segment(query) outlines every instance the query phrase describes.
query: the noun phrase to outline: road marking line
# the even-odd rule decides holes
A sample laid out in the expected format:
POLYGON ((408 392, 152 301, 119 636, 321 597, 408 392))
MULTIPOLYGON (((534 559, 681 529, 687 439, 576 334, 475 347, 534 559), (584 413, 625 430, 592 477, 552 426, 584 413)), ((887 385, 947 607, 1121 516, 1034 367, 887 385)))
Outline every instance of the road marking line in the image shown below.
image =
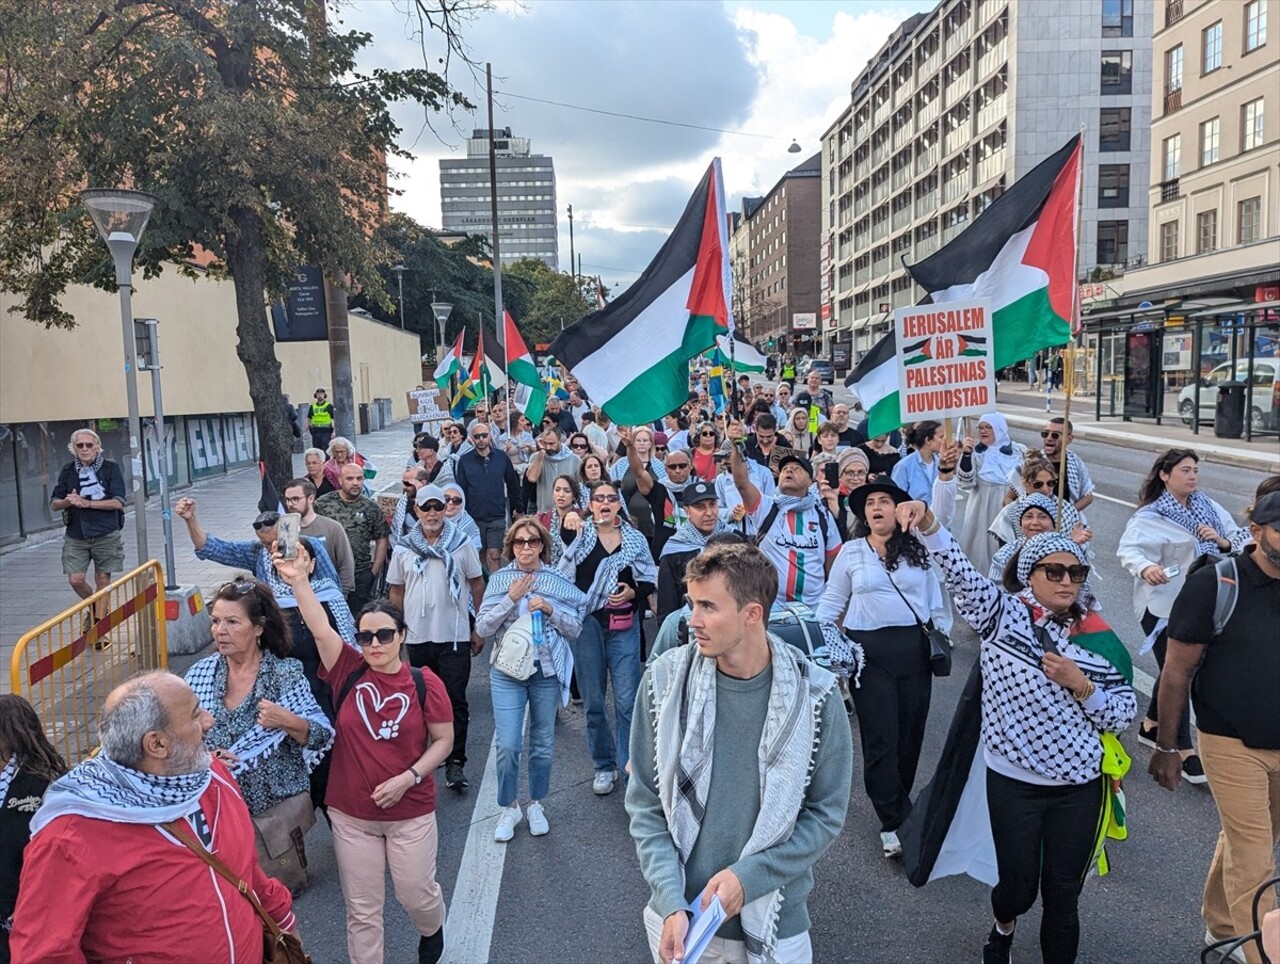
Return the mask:
POLYGON ((1136 510, 1138 508, 1137 504, 1124 500, 1105 495, 1095 490, 1092 494, 1096 499, 1100 499, 1136 510))
POLYGON ((500 810, 497 804, 496 743, 491 743, 448 913, 444 964, 470 964, 491 959, 490 948, 507 846, 494 840, 494 831, 500 810))

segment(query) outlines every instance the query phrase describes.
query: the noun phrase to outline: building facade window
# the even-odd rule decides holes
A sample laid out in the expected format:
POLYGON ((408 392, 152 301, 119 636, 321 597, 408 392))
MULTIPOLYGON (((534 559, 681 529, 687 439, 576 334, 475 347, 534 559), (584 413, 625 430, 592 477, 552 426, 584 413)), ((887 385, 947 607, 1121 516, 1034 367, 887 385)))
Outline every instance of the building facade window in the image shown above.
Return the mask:
POLYGON ((1181 44, 1165 52, 1165 93, 1181 90, 1183 78, 1183 48, 1181 44))
POLYGON ((1261 197, 1253 197, 1239 201, 1237 216, 1237 240, 1239 244, 1248 244, 1260 240, 1262 234, 1261 227, 1261 197))
POLYGON ((1101 55, 1101 95, 1126 95, 1132 93, 1132 51, 1103 51, 1101 55))
POLYGON ((1129 151, 1131 142, 1131 108, 1101 108, 1099 118, 1099 150, 1104 151, 1129 151))
POLYGON ((1179 255, 1179 220, 1162 223, 1160 230, 1160 258, 1161 262, 1176 260, 1179 255))
POLYGON ((1220 118, 1216 117, 1202 123, 1200 127, 1201 167, 1206 166, 1217 162, 1220 158, 1220 118))
POLYGON ((1196 221, 1197 232, 1196 253, 1201 254, 1211 253, 1217 249, 1217 209, 1198 213, 1196 221))
POLYGON ((1102 37, 1106 38, 1115 37, 1133 37, 1133 0, 1102 0, 1102 37))
POLYGON ((1129 206, 1130 164, 1104 164, 1099 166, 1098 208, 1124 208, 1129 206))
POLYGON ((1222 67, 1222 21, 1218 21, 1202 31, 1202 74, 1207 74, 1222 67))
POLYGON ((1167 181, 1180 177, 1180 158, 1181 136, 1179 132, 1163 141, 1163 180, 1167 181))
POLYGON ((1251 0, 1245 7, 1244 53, 1249 53, 1265 44, 1266 40, 1267 17, 1266 0, 1251 0))
POLYGON ((1111 265, 1124 264, 1128 259, 1128 221, 1099 221, 1097 227, 1096 262, 1100 265, 1111 265))
POLYGON ((1264 139, 1264 98, 1259 98, 1242 106, 1242 150, 1246 151, 1262 146, 1264 139))

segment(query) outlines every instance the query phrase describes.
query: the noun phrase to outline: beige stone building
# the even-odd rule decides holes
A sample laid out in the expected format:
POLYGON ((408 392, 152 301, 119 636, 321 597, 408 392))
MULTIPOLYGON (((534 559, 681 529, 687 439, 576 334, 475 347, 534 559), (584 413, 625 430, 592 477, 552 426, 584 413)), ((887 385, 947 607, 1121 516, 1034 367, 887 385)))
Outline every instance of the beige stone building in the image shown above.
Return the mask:
MULTIPOLYGON (((71 429, 88 425, 103 435, 105 451, 129 473, 123 352, 118 295, 85 286, 71 287, 62 302, 79 323, 74 330, 46 329, 11 312, 15 296, 0 290, 0 544, 61 523, 48 511, 49 496, 61 467, 69 458, 65 446, 71 429)), ((246 373, 236 354, 236 316, 233 285, 229 281, 191 280, 167 269, 158 279, 135 278, 133 316, 158 318, 166 431, 175 470, 170 483, 176 487, 257 460, 256 435, 246 373)), ((357 405, 388 399, 392 419, 407 418, 406 392, 422 381, 418 336, 355 313, 349 317, 354 399, 357 405)), ((308 402, 319 385, 332 389, 327 342, 277 343, 284 391, 295 405, 308 402)), ((145 472, 149 491, 157 490, 158 464, 149 372, 138 376, 138 394, 147 447, 145 472)))

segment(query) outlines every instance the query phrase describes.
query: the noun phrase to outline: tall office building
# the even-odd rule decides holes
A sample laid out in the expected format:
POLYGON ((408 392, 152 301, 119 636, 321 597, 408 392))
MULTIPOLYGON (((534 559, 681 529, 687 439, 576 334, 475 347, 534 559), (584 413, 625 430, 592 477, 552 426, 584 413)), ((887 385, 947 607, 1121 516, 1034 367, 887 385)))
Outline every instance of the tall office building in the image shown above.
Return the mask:
MULTIPOLYGON (((531 153, 529 138, 514 137, 510 128, 494 130, 498 195, 498 236, 500 261, 505 265, 525 257, 537 258, 558 272, 558 225, 554 165, 551 156, 531 153)), ((440 159, 442 226, 445 231, 459 231, 493 238, 489 159, 489 129, 475 129, 467 142, 467 158, 440 159)))
POLYGON ((1085 277, 1123 271, 1131 258, 1145 252, 1151 86, 1151 25, 1154 0, 1074 0, 1067 4, 1032 0, 942 0, 931 12, 906 19, 852 83, 850 104, 823 135, 822 160, 821 310, 826 343, 849 344, 855 359, 890 327, 892 308, 913 304, 923 295, 901 263, 922 260, 958 234, 1015 181, 1084 127, 1086 152, 1081 227, 1081 272, 1085 277))

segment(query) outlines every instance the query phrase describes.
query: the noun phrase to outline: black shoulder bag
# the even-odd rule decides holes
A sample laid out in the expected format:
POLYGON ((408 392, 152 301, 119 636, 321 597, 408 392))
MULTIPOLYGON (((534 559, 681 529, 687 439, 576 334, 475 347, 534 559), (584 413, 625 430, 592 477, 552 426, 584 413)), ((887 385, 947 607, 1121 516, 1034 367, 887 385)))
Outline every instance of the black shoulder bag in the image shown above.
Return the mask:
POLYGON ((887 568, 885 568, 886 575, 891 585, 911 612, 929 649, 929 664, 933 677, 945 677, 950 675, 952 661, 951 642, 947 634, 936 628, 931 620, 927 623, 923 622, 916 613, 914 608, 897 586, 887 568))

